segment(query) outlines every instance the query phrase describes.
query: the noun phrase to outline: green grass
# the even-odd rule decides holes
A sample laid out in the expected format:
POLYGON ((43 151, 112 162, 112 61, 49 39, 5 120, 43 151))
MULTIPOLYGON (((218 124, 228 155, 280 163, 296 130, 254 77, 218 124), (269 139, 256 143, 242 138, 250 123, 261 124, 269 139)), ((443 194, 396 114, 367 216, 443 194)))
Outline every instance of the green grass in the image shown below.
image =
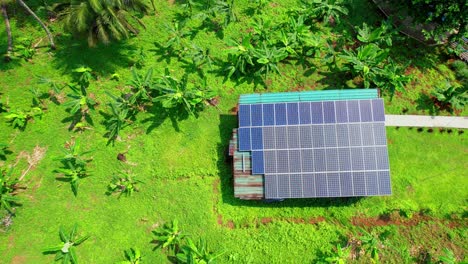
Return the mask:
MULTIPOLYGON (((42 255, 42 249, 59 243, 58 228, 62 225, 67 231, 77 222, 82 233, 92 237, 77 248, 78 257, 82 263, 113 263, 124 259, 123 250, 135 246, 140 247, 147 263, 169 263, 166 252, 160 249, 153 250, 151 229, 178 218, 182 230, 193 239, 206 238, 211 249, 225 252, 219 263, 311 263, 331 254, 339 243, 344 246, 348 242, 356 254, 355 242, 363 232, 360 227, 377 234, 389 233, 380 250, 382 263, 419 262, 426 253, 435 261, 445 247, 451 249, 461 261, 466 258, 466 200, 468 196, 465 162, 468 145, 467 133, 428 132, 405 128, 387 128, 393 191, 393 196, 345 199, 317 199, 287 200, 281 203, 268 204, 257 201, 241 201, 233 197, 231 166, 225 159, 226 146, 237 121, 230 111, 236 105, 239 94, 255 92, 323 89, 351 87, 350 77, 345 74, 329 72, 319 58, 311 59, 312 67, 297 65, 293 61, 280 67, 282 74, 269 76, 267 88, 244 82, 237 84, 233 79, 223 83, 223 74, 206 69, 208 84, 220 93, 218 108, 208 107, 196 118, 191 117, 175 120, 165 117, 155 108, 139 115, 135 123, 125 129, 115 144, 106 146, 103 112, 108 112, 106 91, 116 93, 130 90, 126 83, 131 76, 130 66, 135 57, 131 51, 142 47, 147 57, 142 73, 152 66, 155 76, 162 74, 167 66, 175 77, 182 77, 185 65, 173 57, 170 62, 155 51, 155 42, 164 43, 168 37, 162 24, 170 22, 178 7, 165 1, 157 1, 158 14, 143 18, 148 28, 139 35, 125 42, 89 49, 86 45, 65 35, 57 38, 58 50, 50 53, 46 48, 39 49, 31 62, 18 60, 8 64, 0 61, 0 89, 2 102, 8 100, 10 108, 29 109, 31 102, 30 87, 37 87, 45 92, 50 88, 37 84, 37 76, 43 76, 66 82, 73 78, 71 70, 80 64, 94 68, 98 78, 90 87, 100 104, 91 115, 95 125, 88 131, 77 133, 67 131, 70 122, 63 120, 70 116, 63 107, 49 102, 43 118, 29 123, 22 133, 5 123, 4 114, 0 114, 0 142, 7 142, 12 153, 7 157, 6 164, 13 164, 22 152, 31 153, 36 145, 47 148, 45 156, 26 176, 24 182, 29 188, 18 196, 23 200, 10 228, 0 232, 0 263, 51 263, 54 255, 42 255), (57 181, 54 171, 61 164, 53 158, 60 156, 64 144, 73 137, 80 140, 85 150, 93 150, 93 160, 89 166, 92 176, 81 181, 78 197, 74 197, 69 184, 57 181), (106 188, 114 173, 128 169, 144 182, 132 197, 106 196, 106 188), (117 153, 126 153, 127 164, 117 161, 117 153), (120 81, 109 80, 114 72, 120 75, 120 81)), ((392 99, 385 97, 387 113, 400 114, 405 108, 408 113, 421 114, 428 113, 416 104, 421 93, 430 93, 433 87, 445 81, 459 82, 441 50, 424 48, 428 55, 424 59, 409 40, 412 50, 402 44, 394 45, 392 53, 401 54, 400 63, 409 52, 413 61, 410 72, 417 77, 407 86, 407 93, 398 94, 392 99)), ((192 41, 202 47, 211 49, 214 58, 225 59, 227 47, 220 35, 201 27, 192 41)), ((230 25, 222 32, 225 38, 239 39, 248 29, 253 17, 248 13, 249 1, 241 1, 235 6, 240 21, 230 25)), ((358 0, 349 17, 352 25, 373 24, 381 19, 377 13, 362 11, 373 7, 370 2, 358 0)), ((295 0, 266 6, 264 17, 272 17, 278 22, 287 20, 286 10, 297 4, 295 0)), ((42 32, 33 24, 13 22, 14 37, 28 34, 35 38, 42 37, 42 32)), ((352 40, 352 29, 346 24, 333 28, 318 26, 315 30, 352 40)), ((348 260, 353 263, 370 263, 369 254, 348 260)), ((27 167, 26 158, 20 158, 15 175, 27 167)), ((4 51, 6 40, 3 33, 0 38, 0 48, 4 51)), ((189 68, 190 80, 197 81, 196 72, 189 68)), ((198 27, 197 22, 190 22, 188 27, 198 27)), ((58 24, 51 27, 58 33, 58 24)))

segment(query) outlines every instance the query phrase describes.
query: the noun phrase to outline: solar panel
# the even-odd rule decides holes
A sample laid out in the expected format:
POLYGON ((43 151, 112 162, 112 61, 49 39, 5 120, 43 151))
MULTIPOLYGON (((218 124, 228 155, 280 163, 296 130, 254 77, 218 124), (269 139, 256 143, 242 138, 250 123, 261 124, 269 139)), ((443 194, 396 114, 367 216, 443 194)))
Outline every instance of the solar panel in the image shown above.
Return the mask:
POLYGON ((267 199, 313 197, 337 197, 383 195, 391 195, 391 186, 383 104, 383 99, 374 99, 370 100, 350 100, 315 102, 248 104, 241 104, 239 108, 238 151, 251 151, 252 174, 264 174, 264 194, 267 199))

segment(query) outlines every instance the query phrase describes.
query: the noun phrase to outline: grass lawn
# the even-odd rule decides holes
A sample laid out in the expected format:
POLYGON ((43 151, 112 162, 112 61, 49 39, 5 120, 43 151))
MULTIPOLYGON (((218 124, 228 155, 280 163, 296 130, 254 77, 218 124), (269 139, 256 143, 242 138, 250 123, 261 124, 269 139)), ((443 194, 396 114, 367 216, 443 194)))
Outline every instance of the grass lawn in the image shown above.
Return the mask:
MULTIPOLYGON (((90 234, 90 238, 76 248, 81 263, 114 263, 124 259, 124 250, 133 247, 141 248, 145 263, 168 263, 173 261, 170 251, 157 248, 151 231, 175 219, 179 221, 181 230, 195 241, 204 237, 212 251, 226 252, 218 259, 218 263, 314 263, 336 253, 337 245, 348 246, 350 252, 346 260, 352 263, 371 263, 371 255, 362 240, 363 235, 378 238, 378 251, 382 263, 399 263, 437 261, 445 248, 450 249, 459 261, 466 260, 467 244, 467 184, 466 155, 468 148, 468 130, 435 131, 387 127, 393 195, 386 197, 323 199, 297 199, 276 203, 239 200, 233 197, 231 165, 224 159, 229 138, 238 121, 232 112, 241 93, 348 88, 357 86, 347 74, 331 72, 320 57, 310 58, 310 65, 299 65, 294 60, 280 65, 281 74, 270 74, 264 86, 234 79, 223 82, 224 76, 216 67, 205 69, 207 84, 219 93, 218 107, 207 106, 197 118, 189 116, 183 118, 165 115, 159 107, 152 107, 139 114, 134 122, 123 130, 115 144, 108 144, 103 123, 109 111, 107 91, 116 94, 129 91, 130 69, 136 59, 135 52, 141 48, 146 56, 141 74, 153 67, 155 76, 161 76, 167 67, 171 74, 179 78, 188 72, 189 82, 198 83, 197 70, 182 60, 169 56, 157 48, 170 37, 163 25, 170 23, 180 8, 176 1, 156 1, 158 13, 144 18, 147 29, 125 42, 92 48, 65 34, 57 37, 58 50, 53 52, 40 48, 30 61, 18 59, 8 63, 0 62, 0 102, 8 102, 10 109, 29 109, 33 98, 28 89, 35 87, 46 93, 50 87, 38 83, 38 75, 66 83, 73 78, 72 70, 81 64, 91 67, 97 76, 89 89, 99 103, 91 115, 94 125, 82 133, 67 130, 70 124, 65 107, 45 100, 47 107, 42 118, 29 122, 23 132, 6 123, 5 113, 0 113, 0 143, 7 143, 11 152, 0 165, 16 165, 13 174, 18 177, 32 165, 21 183, 28 187, 17 196, 22 200, 10 227, 0 226, 0 263, 53 263, 54 255, 42 255, 42 249, 59 243, 59 226, 69 230, 77 223, 79 234, 90 234), (90 177, 81 180, 77 197, 73 195, 69 183, 58 181, 54 172, 61 165, 58 160, 66 143, 72 139, 81 142, 82 150, 91 150, 90 177), (130 171, 139 181, 139 190, 130 197, 105 195, 112 176, 121 171, 130 171), (117 160, 118 153, 124 153, 127 162, 117 160), (43 147, 41 154, 35 146, 43 147), (118 80, 111 78, 116 73, 118 80)), ((413 62, 407 71, 416 76, 406 87, 407 92, 384 97, 388 114, 427 114, 429 110, 418 99, 446 81, 454 83, 460 82, 450 67, 449 57, 439 48, 421 48, 429 55, 424 59, 411 51, 418 47, 413 41, 405 39, 396 42, 391 51, 398 63, 409 57, 413 62)), ((198 30, 189 42, 210 50, 214 58, 226 60, 228 47, 223 41, 229 38, 237 39, 247 33, 255 15, 285 22, 288 18, 286 10, 299 4, 295 1, 280 1, 266 6, 263 14, 252 15, 252 2, 242 0, 234 7, 239 20, 216 32, 192 20, 186 27, 198 30)), ((351 7, 348 22, 353 25, 374 24, 382 19, 370 1, 361 0, 351 7)), ((28 34, 35 39, 43 37, 39 27, 21 20, 11 20, 15 39, 28 34)), ((341 25, 334 27, 317 24, 315 30, 325 36, 350 39, 354 36, 352 28, 341 25)), ((6 37, 4 33, 0 37, 0 50, 6 50, 6 37)), ((462 109, 458 114, 467 116, 468 110, 462 109)), ((52 29, 58 33, 60 29, 54 22, 52 29)), ((7 215, 1 208, 0 219, 7 215)))

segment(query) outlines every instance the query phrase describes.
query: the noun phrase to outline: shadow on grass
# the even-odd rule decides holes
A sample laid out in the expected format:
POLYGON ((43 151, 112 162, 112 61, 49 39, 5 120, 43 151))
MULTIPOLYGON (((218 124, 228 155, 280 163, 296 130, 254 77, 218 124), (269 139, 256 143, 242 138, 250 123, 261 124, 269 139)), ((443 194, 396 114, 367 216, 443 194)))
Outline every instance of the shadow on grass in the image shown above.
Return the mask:
POLYGON ((220 121, 219 128, 221 141, 218 145, 218 167, 221 186, 221 192, 222 202, 235 206, 246 207, 265 207, 280 208, 295 207, 299 208, 306 207, 327 207, 331 206, 336 207, 342 207, 349 206, 361 200, 362 197, 323 198, 317 198, 287 199, 281 202, 268 203, 268 202, 261 200, 242 200, 234 197, 232 166, 232 159, 228 156, 229 141, 232 136, 232 130, 237 127, 237 115, 222 115, 220 117, 220 121))
POLYGON ((432 99, 430 96, 422 92, 421 92, 415 102, 416 102, 416 108, 417 110, 426 111, 431 115, 437 115, 439 114, 439 110, 436 108, 432 99))
POLYGON ((54 65, 64 74, 71 74, 73 69, 83 65, 91 68, 102 76, 107 76, 113 74, 119 68, 130 66, 133 64, 130 54, 136 50, 134 46, 123 42, 106 45, 101 44, 93 48, 88 46, 88 44, 82 41, 70 38, 68 39, 63 39, 54 56, 54 65))

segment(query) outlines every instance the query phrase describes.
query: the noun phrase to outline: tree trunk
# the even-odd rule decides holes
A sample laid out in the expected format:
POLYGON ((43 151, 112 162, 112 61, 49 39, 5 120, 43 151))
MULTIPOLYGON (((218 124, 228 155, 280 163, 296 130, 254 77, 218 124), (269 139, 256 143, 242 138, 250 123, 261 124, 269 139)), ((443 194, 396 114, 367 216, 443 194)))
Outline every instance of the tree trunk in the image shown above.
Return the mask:
POLYGON ((11 55, 13 51, 13 43, 12 39, 11 28, 8 15, 7 12, 7 8, 6 4, 2 4, 1 7, 1 11, 5 21, 6 30, 7 34, 8 42, 7 52, 5 56, 5 61, 10 61, 11 59, 11 55))
POLYGON ((24 8, 25 8, 28 13, 33 16, 45 31, 49 40, 51 48, 51 49, 55 50, 56 48, 52 35, 48 28, 41 20, 27 5, 23 0, 17 0, 18 3, 24 8))

